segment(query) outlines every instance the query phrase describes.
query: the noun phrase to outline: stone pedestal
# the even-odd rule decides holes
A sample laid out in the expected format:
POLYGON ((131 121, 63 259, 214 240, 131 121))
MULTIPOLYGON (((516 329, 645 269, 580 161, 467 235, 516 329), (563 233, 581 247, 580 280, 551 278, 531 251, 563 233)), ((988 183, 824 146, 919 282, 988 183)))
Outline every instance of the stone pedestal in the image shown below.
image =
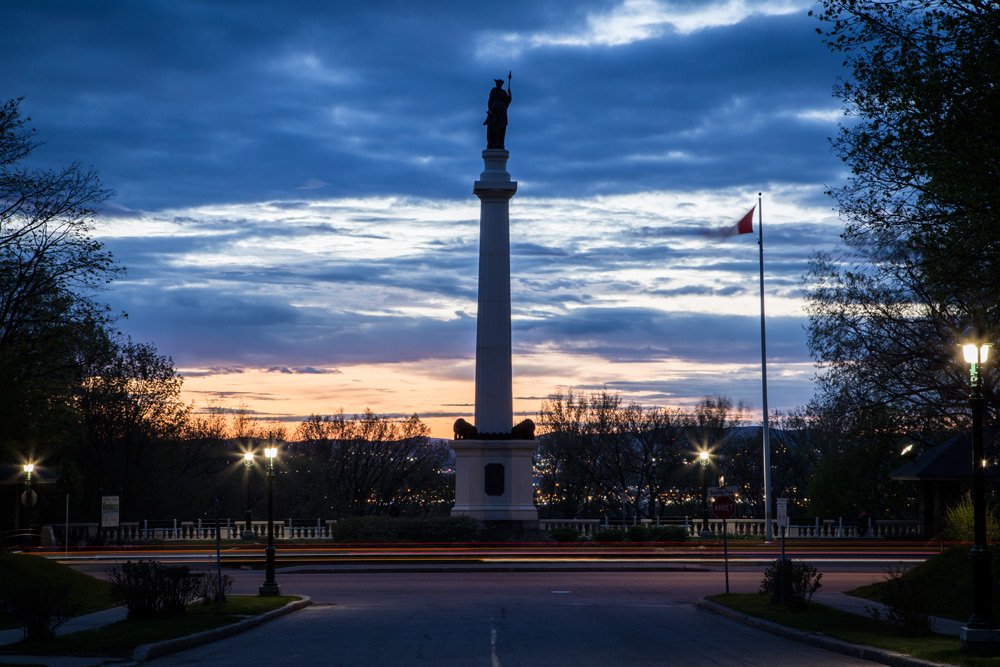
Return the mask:
POLYGON ((971 655, 986 656, 1000 656, 1000 628, 996 627, 990 628, 980 628, 960 627, 960 637, 963 651, 971 655))
POLYGON ((454 440, 450 445, 456 456, 456 498, 452 515, 469 515, 486 522, 533 522, 537 528, 538 514, 534 504, 532 458, 538 442, 531 440, 454 440))

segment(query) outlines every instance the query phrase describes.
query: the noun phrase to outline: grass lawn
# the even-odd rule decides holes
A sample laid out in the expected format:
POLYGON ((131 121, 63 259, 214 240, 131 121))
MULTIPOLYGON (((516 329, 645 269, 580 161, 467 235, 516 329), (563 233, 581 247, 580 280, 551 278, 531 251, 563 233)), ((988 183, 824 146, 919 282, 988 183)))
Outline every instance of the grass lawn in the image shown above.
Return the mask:
MULTIPOLYGON (((20 554, 0 554, 0 591, 33 582, 44 582, 60 585, 66 583, 69 587, 69 603, 74 610, 74 615, 82 615, 116 606, 110 596, 110 584, 40 556, 20 554)), ((0 606, 0 629, 20 628, 19 618, 0 606)))
MULTIPOLYGON (((964 622, 971 616, 972 582, 969 546, 956 546, 948 549, 904 573, 901 577, 902 581, 925 596, 930 615, 964 622)), ((851 595, 880 602, 887 602, 885 595, 891 590, 880 581, 848 592, 851 595)), ((1000 570, 1000 550, 995 547, 991 549, 993 559, 992 567, 994 578, 993 598, 995 618, 1000 618, 1000 609, 996 608, 1000 600, 1000 581, 996 578, 1000 570)))
POLYGON ((987 665, 1000 666, 1000 658, 981 658, 970 656, 962 652, 960 640, 956 637, 937 634, 914 636, 901 633, 895 626, 863 616, 827 607, 812 601, 804 611, 792 611, 780 605, 772 605, 764 595, 749 593, 711 596, 707 599, 745 614, 785 626, 823 635, 855 644, 867 645, 902 653, 926 660, 957 665, 983 666, 987 665))
POLYGON ((300 598, 293 596, 260 597, 256 596, 230 596, 226 604, 204 604, 200 602, 188 605, 186 615, 182 617, 151 620, 126 620, 100 628, 60 636, 50 640, 33 642, 23 641, 3 647, 2 653, 37 655, 64 655, 129 657, 137 647, 141 645, 185 636, 235 623, 247 617, 261 614, 281 607, 300 598))

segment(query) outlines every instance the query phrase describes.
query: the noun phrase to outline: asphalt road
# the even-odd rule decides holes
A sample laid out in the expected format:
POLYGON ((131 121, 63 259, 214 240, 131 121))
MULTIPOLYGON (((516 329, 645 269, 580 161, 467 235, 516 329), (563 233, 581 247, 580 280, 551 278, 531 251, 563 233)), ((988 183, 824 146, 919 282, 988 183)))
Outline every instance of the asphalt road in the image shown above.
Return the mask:
MULTIPOLYGON (((334 574, 278 574, 283 593, 310 595, 317 604, 227 640, 151 661, 148 665, 327 665, 363 667, 421 665, 505 667, 612 666, 676 665, 681 666, 872 665, 759 631, 694 606, 698 598, 724 590, 723 572, 517 572, 334 574)), ((851 572, 825 574, 826 590, 841 590, 871 581, 878 574, 851 572)), ((760 580, 760 571, 731 572, 732 592, 756 591, 760 580)), ((254 593, 262 578, 259 572, 239 572, 233 593, 254 593)))

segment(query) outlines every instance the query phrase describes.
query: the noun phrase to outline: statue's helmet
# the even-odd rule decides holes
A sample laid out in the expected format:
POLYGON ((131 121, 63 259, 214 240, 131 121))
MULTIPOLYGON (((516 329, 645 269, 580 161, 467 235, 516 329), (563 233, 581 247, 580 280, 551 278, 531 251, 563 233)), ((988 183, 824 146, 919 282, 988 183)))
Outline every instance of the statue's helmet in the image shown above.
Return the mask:
POLYGON ((502 79, 494 79, 495 83, 499 86, 502 86, 504 82, 502 79))

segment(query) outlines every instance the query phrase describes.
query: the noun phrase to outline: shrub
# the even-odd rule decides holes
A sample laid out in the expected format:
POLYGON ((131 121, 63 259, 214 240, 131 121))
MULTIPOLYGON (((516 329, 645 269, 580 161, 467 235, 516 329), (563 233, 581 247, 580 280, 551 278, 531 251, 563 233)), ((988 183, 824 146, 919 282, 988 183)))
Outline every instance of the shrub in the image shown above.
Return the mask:
MULTIPOLYGON (((971 496, 971 492, 967 492, 960 501, 946 510, 943 519, 943 532, 946 540, 961 542, 974 542, 974 506, 971 496)), ((996 504, 987 503, 986 510, 986 520, 987 542, 993 542, 1000 539, 1000 521, 998 521, 996 504)))
POLYGON ((613 528, 603 528, 596 531, 593 536, 593 541, 603 543, 620 542, 624 541, 626 534, 624 530, 613 528))
POLYGON ((482 523, 470 516, 438 517, 423 519, 373 516, 371 517, 351 517, 339 520, 332 528, 332 539, 337 542, 365 543, 424 542, 475 542, 479 537, 483 529, 482 523))
POLYGON ((765 570, 763 579, 761 583, 760 593, 769 596, 772 603, 779 603, 793 609, 800 609, 804 608, 817 590, 821 587, 820 580, 822 576, 814 567, 806 563, 785 558, 776 560, 765 570))
POLYGON ((883 620, 899 627, 903 632, 916 635, 930 634, 932 630, 930 615, 930 599, 925 588, 912 577, 904 577, 905 569, 901 566, 888 565, 885 570, 886 577, 880 589, 881 602, 887 607, 884 611, 871 607, 867 607, 869 614, 877 620, 883 620))
POLYGON ((654 540, 651 529, 645 526, 636 525, 628 527, 625 532, 627 541, 632 542, 649 542, 654 540))
POLYGON ((73 615, 74 610, 69 602, 70 585, 65 582, 32 581, 9 586, 0 595, 19 620, 26 640, 45 640, 55 636, 55 631, 73 615))
POLYGON ((554 528, 548 531, 548 535, 557 542, 561 544, 566 543, 574 543, 580 540, 580 534, 579 530, 573 527, 566 526, 554 528))
POLYGON ((218 573, 214 571, 209 571, 200 581, 200 586, 198 594, 206 605, 213 603, 224 603, 231 592, 233 580, 229 575, 223 574, 221 577, 221 598, 219 594, 220 586, 220 579, 218 573))
POLYGON ((649 530, 653 541, 658 542, 683 541, 689 537, 688 533, 684 526, 678 525, 653 526, 649 530))
POLYGON ((184 615, 186 604, 197 595, 200 585, 199 581, 191 575, 188 566, 165 566, 156 561, 128 561, 119 568, 114 568, 108 576, 112 584, 112 598, 116 603, 128 607, 128 619, 145 619, 184 615))

